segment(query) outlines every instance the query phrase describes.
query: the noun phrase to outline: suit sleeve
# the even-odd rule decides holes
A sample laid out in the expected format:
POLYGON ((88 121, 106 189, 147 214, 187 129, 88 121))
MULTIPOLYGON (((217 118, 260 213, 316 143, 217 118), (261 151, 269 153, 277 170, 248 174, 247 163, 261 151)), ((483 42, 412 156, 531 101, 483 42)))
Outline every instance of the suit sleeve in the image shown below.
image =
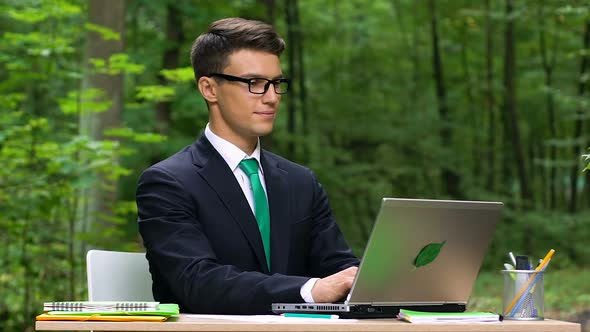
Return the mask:
POLYGON ((163 168, 153 167, 144 172, 140 178, 136 195, 138 210, 139 231, 143 238, 152 274, 158 275, 154 282, 160 278, 181 306, 182 310, 197 313, 261 314, 270 313, 272 302, 303 302, 300 293, 300 287, 310 278, 278 274, 268 275, 263 273, 250 271, 241 271, 234 265, 220 265, 197 217, 196 209, 198 205, 192 201, 182 183, 163 168))

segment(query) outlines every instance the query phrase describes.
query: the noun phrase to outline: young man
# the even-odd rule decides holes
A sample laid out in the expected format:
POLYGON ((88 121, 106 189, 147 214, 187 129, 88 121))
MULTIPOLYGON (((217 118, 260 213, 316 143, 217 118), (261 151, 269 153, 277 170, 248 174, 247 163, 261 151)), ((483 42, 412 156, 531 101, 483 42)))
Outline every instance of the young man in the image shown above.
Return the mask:
POLYGON ((288 91, 290 81, 282 76, 279 59, 285 44, 271 26, 261 22, 229 17, 212 23, 208 31, 197 38, 192 47, 191 59, 198 88, 209 108, 209 124, 196 142, 146 170, 139 179, 137 194, 139 229, 144 241, 152 275, 154 296, 157 301, 179 303, 182 312, 241 314, 269 313, 272 302, 329 302, 342 300, 350 289, 358 264, 335 222, 324 190, 310 170, 260 148, 259 137, 271 133, 282 95, 288 91))

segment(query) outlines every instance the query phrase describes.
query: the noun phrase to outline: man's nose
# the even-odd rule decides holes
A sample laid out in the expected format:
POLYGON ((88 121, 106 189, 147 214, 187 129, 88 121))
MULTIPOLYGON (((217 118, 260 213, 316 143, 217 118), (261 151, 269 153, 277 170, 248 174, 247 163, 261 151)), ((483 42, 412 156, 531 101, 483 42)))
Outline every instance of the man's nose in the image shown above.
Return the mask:
POLYGON ((275 92, 275 89, 273 84, 270 84, 267 90, 263 95, 262 101, 265 103, 275 103, 279 101, 280 99, 280 95, 275 92))

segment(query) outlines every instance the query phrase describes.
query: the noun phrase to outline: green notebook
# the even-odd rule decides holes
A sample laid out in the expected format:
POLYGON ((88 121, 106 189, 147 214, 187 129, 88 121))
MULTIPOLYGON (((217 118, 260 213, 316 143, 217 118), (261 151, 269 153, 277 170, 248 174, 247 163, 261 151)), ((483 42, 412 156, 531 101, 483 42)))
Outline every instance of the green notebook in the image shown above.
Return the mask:
POLYGON ((118 315, 140 315, 163 316, 171 316, 179 314, 179 308, 178 304, 158 304, 156 309, 151 309, 139 310, 135 309, 126 311, 127 310, 96 310, 74 311, 50 311, 46 314, 53 315, 71 315, 80 316, 103 315, 107 315, 111 316, 118 315))
POLYGON ((496 313, 484 312, 467 312, 459 313, 437 312, 424 312, 401 309, 397 317, 398 319, 413 323, 448 323, 452 322, 461 323, 484 322, 498 322, 502 320, 502 316, 496 313))

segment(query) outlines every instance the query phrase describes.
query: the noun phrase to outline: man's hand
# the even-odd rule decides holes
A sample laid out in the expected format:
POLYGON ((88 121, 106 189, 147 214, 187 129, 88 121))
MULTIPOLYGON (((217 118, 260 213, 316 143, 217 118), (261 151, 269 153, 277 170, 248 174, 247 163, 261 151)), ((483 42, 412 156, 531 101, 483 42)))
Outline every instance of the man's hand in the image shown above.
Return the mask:
POLYGON ((316 303, 336 302, 344 298, 349 291, 351 287, 358 269, 358 267, 351 267, 329 276, 318 280, 312 289, 311 294, 316 303))

